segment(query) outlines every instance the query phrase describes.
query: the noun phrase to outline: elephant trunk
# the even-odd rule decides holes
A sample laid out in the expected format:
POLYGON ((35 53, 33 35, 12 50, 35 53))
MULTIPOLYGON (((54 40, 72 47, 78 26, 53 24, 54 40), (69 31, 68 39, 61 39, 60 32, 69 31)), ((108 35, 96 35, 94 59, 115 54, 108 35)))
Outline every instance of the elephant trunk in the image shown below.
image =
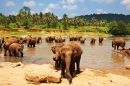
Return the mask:
POLYGON ((70 69, 71 61, 71 56, 67 56, 65 59, 66 65, 66 70, 67 78, 70 84, 72 83, 72 77, 70 73, 70 69))
POLYGON ((59 60, 60 56, 60 52, 58 51, 56 51, 55 56, 53 58, 54 62, 55 61, 59 60))

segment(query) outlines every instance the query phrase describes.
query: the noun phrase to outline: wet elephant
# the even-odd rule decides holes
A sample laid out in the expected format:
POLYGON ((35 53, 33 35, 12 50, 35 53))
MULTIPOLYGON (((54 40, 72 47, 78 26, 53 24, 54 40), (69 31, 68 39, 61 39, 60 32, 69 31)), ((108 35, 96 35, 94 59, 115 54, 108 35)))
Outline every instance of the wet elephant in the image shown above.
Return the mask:
POLYGON ((103 43, 101 42, 105 39, 103 37, 99 36, 99 43, 103 43))
POLYGON ((57 43, 61 43, 65 42, 65 39, 64 38, 60 36, 61 37, 55 37, 55 42, 57 43))
POLYGON ((113 39, 112 42, 112 48, 113 46, 115 51, 117 47, 117 51, 119 48, 119 46, 122 47, 123 50, 126 44, 125 40, 123 38, 117 37, 113 39))
POLYGON ((34 37, 31 37, 35 39, 36 39, 36 43, 38 43, 42 42, 42 37, 38 36, 34 37))
POLYGON ((55 36, 47 36, 46 38, 46 42, 53 42, 54 39, 55 41, 55 36))
POLYGON ((9 47, 9 55, 12 56, 19 57, 23 57, 23 53, 24 45, 17 43, 12 43, 9 47))
POLYGON ((81 41, 79 40, 83 37, 81 36, 75 36, 75 40, 74 38, 75 41, 81 41))
POLYGON ((60 48, 64 46, 64 43, 59 43, 55 45, 56 46, 51 47, 52 52, 56 55, 53 57, 53 59, 55 62, 55 69, 58 70, 60 69, 61 65, 61 61, 60 48))
POLYGON ((3 44, 4 52, 4 56, 7 56, 7 54, 6 54, 9 49, 9 46, 13 43, 19 43, 19 40, 15 38, 10 38, 6 40, 3 44))
POLYGON ((27 47, 35 47, 36 41, 36 39, 30 36, 28 36, 24 39, 26 39, 27 47))
POLYGON ((69 41, 74 41, 74 37, 73 36, 69 36, 69 41))
POLYGON ((95 44, 96 39, 95 38, 91 38, 90 40, 90 44, 95 44))
POLYGON ((86 38, 80 38, 80 43, 85 43, 86 38))
POLYGON ((70 84, 71 83, 72 83, 73 72, 75 71, 75 62, 77 66, 77 73, 80 73, 80 62, 82 51, 81 47, 77 44, 73 42, 70 42, 66 44, 60 49, 61 61, 61 77, 65 77, 65 71, 66 69, 66 73, 67 77, 66 77, 70 84))

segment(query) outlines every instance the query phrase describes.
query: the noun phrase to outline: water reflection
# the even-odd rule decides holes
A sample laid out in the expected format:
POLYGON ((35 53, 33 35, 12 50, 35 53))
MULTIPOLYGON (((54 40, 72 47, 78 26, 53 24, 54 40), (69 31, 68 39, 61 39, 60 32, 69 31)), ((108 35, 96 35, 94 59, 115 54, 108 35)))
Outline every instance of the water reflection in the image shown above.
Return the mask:
POLYGON ((103 46, 103 43, 99 43, 99 46, 103 46))
POLYGON ((125 56, 124 55, 119 53, 120 52, 114 51, 113 50, 112 57, 112 61, 115 62, 113 63, 124 64, 124 60, 125 62, 124 58, 125 56))
POLYGON ((5 57, 4 58, 4 62, 22 62, 22 58, 15 57, 11 57, 7 56, 5 57))

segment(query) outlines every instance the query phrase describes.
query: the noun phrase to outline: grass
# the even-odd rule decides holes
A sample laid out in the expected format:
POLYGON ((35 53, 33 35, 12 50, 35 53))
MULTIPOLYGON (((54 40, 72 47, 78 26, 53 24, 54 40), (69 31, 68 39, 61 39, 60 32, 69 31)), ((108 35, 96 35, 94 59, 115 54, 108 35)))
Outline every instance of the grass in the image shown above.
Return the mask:
POLYGON ((9 30, 8 31, 4 30, 1 29, 0 34, 0 36, 7 36, 16 35, 21 36, 26 35, 41 36, 51 35, 60 36, 70 36, 74 35, 75 37, 75 35, 86 36, 110 36, 112 35, 107 33, 108 29, 107 27, 98 27, 98 28, 95 26, 80 26, 76 28, 73 26, 67 27, 70 29, 68 30, 60 30, 57 28, 51 28, 41 29, 42 26, 38 26, 36 25, 27 30, 23 28, 25 27, 20 26, 22 27, 18 28, 14 28, 9 30))

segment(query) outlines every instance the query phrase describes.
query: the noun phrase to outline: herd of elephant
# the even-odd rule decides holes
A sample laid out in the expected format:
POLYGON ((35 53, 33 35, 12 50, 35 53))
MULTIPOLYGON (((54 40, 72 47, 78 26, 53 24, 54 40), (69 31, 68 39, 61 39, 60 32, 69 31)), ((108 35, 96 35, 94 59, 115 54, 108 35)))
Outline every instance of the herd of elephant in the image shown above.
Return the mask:
MULTIPOLYGON (((74 77, 73 73, 75 72, 75 62, 76 64, 76 74, 80 73, 80 62, 81 56, 83 52, 80 46, 76 43, 73 41, 80 41, 80 43, 85 43, 86 38, 85 38, 81 36, 74 36, 76 37, 69 36, 69 42, 64 44, 65 40, 63 37, 59 36, 59 37, 52 36, 48 36, 44 38, 46 42, 51 42, 55 41, 56 43, 57 44, 50 48, 54 54, 53 61, 54 59, 55 65, 55 69, 57 70, 61 69, 61 77, 66 77, 70 84, 71 82, 72 84, 72 78, 74 77), (66 74, 65 72, 66 70, 66 74)), ((26 43, 27 45, 27 47, 35 47, 35 44, 38 43, 42 42, 42 37, 38 36, 36 37, 29 35, 25 37, 25 38, 17 36, 2 37, 0 40, 0 49, 3 50, 4 50, 4 56, 7 56, 7 50, 9 55, 9 56, 22 57, 23 57, 23 51, 24 47, 23 43, 26 43)), ((124 49, 126 43, 124 39, 122 38, 117 37, 112 40, 112 48, 113 46, 115 50, 117 48, 118 51, 119 47, 119 46, 123 48, 121 49, 124 49)), ((94 44, 96 39, 95 38, 91 38, 90 43, 93 44, 94 44)), ((99 43, 102 43, 104 39, 100 35, 99 39, 99 43)))
POLYGON ((27 47, 35 47, 35 44, 41 42, 42 42, 42 38, 40 36, 34 37, 33 37, 30 35, 26 36, 25 38, 18 36, 4 36, 0 38, 0 47, 1 51, 4 50, 4 56, 7 56, 7 52, 9 56, 22 57, 23 57, 23 53, 24 45, 22 44, 26 43, 27 45, 27 47))

